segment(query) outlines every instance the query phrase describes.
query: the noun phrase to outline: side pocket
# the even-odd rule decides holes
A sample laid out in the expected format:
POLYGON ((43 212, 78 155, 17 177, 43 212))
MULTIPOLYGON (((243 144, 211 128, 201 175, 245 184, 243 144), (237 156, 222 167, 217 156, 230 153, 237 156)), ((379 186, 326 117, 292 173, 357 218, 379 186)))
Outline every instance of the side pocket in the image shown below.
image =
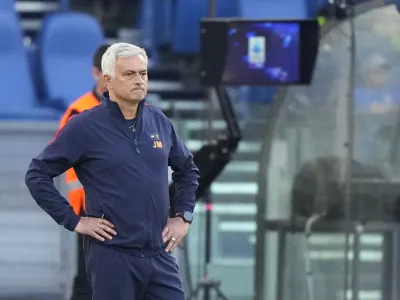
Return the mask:
POLYGON ((165 251, 161 253, 161 257, 162 257, 167 261, 170 266, 174 268, 174 270, 179 271, 179 268, 176 257, 171 253, 166 253, 165 251))

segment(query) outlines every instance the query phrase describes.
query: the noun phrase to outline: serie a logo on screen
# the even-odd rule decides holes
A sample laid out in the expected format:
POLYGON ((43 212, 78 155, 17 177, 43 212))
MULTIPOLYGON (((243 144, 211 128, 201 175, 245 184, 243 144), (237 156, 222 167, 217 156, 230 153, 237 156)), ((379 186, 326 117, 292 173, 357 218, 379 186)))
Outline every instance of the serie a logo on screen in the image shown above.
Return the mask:
POLYGON ((262 67, 265 63, 266 59, 266 40, 264 36, 252 36, 254 37, 249 37, 248 42, 248 60, 250 65, 262 67))

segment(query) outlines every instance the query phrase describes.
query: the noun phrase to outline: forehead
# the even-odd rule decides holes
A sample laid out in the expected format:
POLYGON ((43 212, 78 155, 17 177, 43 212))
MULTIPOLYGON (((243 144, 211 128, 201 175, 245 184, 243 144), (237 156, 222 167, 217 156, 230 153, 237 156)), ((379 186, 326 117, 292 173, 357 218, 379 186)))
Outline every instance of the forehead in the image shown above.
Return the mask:
POLYGON ((127 70, 136 71, 138 72, 143 70, 147 70, 147 64, 145 58, 142 56, 131 56, 129 57, 117 57, 116 60, 116 69, 123 71, 127 70))

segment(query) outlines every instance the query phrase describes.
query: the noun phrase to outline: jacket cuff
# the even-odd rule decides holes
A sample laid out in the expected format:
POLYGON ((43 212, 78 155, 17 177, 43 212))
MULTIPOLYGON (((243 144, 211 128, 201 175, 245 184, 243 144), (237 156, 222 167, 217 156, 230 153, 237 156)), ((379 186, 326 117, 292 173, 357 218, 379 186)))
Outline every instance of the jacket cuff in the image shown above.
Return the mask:
POLYGON ((76 227, 79 222, 81 217, 77 215, 76 215, 72 210, 71 215, 69 215, 64 225, 65 228, 70 231, 74 231, 76 227))
POLYGON ((175 209, 175 216, 178 213, 182 213, 187 211, 188 212, 193 213, 194 209, 194 205, 178 205, 175 209))

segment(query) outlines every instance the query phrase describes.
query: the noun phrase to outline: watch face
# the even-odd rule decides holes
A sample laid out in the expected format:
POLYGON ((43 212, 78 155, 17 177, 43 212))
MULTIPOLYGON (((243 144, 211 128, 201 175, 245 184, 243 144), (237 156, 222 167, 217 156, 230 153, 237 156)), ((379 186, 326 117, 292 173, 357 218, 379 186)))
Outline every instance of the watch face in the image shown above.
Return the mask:
POLYGON ((192 222, 193 218, 193 217, 192 213, 188 212, 184 212, 183 215, 183 217, 186 221, 191 222, 192 222))

